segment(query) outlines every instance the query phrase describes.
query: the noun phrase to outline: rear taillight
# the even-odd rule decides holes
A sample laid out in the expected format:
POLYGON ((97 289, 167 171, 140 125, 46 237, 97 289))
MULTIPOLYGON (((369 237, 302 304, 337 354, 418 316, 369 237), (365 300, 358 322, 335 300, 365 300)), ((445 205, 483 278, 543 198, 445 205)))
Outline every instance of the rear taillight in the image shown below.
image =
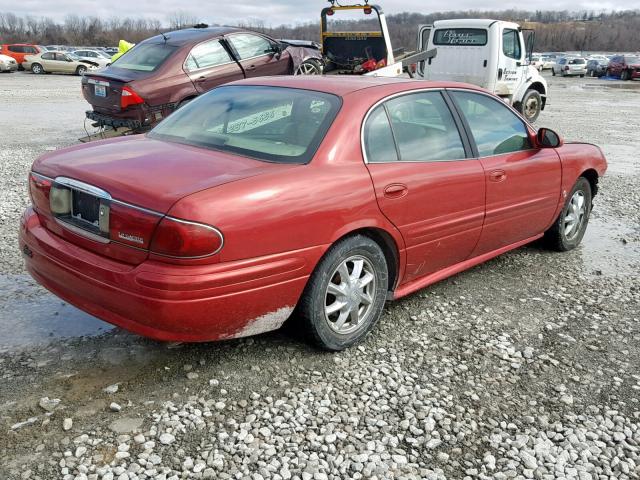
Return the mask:
POLYGON ((137 94, 131 87, 125 86, 122 88, 121 99, 121 108, 124 109, 130 106, 144 103, 144 99, 137 94))
POLYGON ((169 217, 164 217, 156 229, 150 248, 151 252, 159 255, 176 258, 200 258, 213 255, 222 249, 224 241, 221 232, 215 228, 208 225, 176 219, 169 217))
POLYGON ((139 208, 122 204, 118 202, 112 201, 108 212, 109 238, 113 241, 142 249, 148 249, 153 235, 154 230, 161 216, 160 214, 139 208))
POLYGON ((565 66, 564 69, 565 71, 569 71, 570 69, 570 67, 569 66, 565 66))
POLYGON ((36 211, 49 211, 50 195, 52 184, 52 180, 32 172, 29 175, 29 191, 33 206, 35 207, 36 211))

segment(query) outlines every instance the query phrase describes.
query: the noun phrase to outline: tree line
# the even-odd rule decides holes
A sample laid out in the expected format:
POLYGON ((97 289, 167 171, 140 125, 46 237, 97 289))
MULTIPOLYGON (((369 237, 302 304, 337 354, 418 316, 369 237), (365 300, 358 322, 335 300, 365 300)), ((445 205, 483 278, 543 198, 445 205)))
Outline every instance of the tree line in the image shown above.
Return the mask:
MULTIPOLYGON (((585 50, 612 51, 640 51, 640 10, 609 12, 531 11, 515 10, 489 11, 472 10, 441 12, 426 14, 408 12, 388 15, 387 20, 394 47, 401 47, 411 50, 416 48, 417 27, 422 24, 430 24, 437 20, 456 18, 490 18, 515 21, 526 27, 536 29, 536 50, 545 51, 585 50)), ((0 43, 17 42, 44 44, 107 46, 117 45, 120 38, 136 43, 153 35, 202 22, 204 18, 182 11, 169 14, 164 23, 157 19, 115 17, 107 19, 89 16, 67 15, 61 23, 46 17, 24 16, 0 12, 0 43)), ((318 40, 318 22, 289 25, 272 26, 260 21, 245 21, 238 21, 238 26, 264 32, 279 38, 318 40)), ((370 19, 358 21, 334 21, 336 28, 355 30, 369 27, 372 23, 370 19)))

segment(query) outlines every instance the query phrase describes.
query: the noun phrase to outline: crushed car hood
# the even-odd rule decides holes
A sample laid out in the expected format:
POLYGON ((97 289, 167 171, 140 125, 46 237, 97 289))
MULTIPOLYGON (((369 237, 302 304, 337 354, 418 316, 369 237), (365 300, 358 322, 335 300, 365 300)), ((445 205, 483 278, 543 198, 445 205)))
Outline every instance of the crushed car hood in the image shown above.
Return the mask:
POLYGON ((202 190, 279 169, 289 169, 291 165, 269 163, 236 155, 148 138, 143 134, 70 147, 44 155, 34 162, 33 171, 51 178, 61 176, 81 181, 105 190, 115 199, 160 212, 166 213, 175 202, 184 197, 202 190))

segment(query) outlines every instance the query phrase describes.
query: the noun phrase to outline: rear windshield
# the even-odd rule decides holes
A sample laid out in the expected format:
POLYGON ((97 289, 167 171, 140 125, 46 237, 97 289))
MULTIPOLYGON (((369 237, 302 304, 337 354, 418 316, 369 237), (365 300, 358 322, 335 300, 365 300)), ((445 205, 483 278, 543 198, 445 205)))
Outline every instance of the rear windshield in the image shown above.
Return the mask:
POLYGON ((311 160, 340 108, 341 101, 338 96, 314 91, 277 87, 253 86, 229 86, 217 88, 189 103, 162 122, 148 134, 153 138, 234 153, 266 161, 280 163, 307 163, 311 160))
POLYGON ((584 59, 573 59, 569 61, 569 64, 584 64, 586 63, 584 59))
POLYGON ((134 47, 111 64, 114 66, 125 69, 150 72, 155 70, 174 52, 179 48, 165 43, 161 44, 144 43, 134 47))
POLYGON ((487 30, 483 29, 459 28, 455 28, 451 29, 440 29, 435 31, 434 36, 434 45, 448 45, 471 46, 482 46, 487 44, 487 30))

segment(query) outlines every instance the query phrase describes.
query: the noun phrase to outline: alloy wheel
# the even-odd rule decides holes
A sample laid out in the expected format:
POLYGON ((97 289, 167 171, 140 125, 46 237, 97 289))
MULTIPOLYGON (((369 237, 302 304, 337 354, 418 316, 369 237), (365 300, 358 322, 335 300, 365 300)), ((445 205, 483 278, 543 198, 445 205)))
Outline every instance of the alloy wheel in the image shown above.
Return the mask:
POLYGON ((295 75, 317 75, 319 74, 318 69, 315 65, 310 62, 304 62, 300 65, 299 65, 295 72, 295 75))
POLYGON ((331 276, 325 294, 325 318, 330 328, 335 332, 341 334, 350 334, 366 323, 373 311, 376 295, 376 278, 375 271, 371 263, 364 256, 356 255, 341 262, 331 276))
POLYGON ((587 209, 586 211, 585 193, 578 189, 573 195, 567 208, 565 215, 563 228, 565 237, 570 241, 574 239, 579 233, 586 217, 587 209))

